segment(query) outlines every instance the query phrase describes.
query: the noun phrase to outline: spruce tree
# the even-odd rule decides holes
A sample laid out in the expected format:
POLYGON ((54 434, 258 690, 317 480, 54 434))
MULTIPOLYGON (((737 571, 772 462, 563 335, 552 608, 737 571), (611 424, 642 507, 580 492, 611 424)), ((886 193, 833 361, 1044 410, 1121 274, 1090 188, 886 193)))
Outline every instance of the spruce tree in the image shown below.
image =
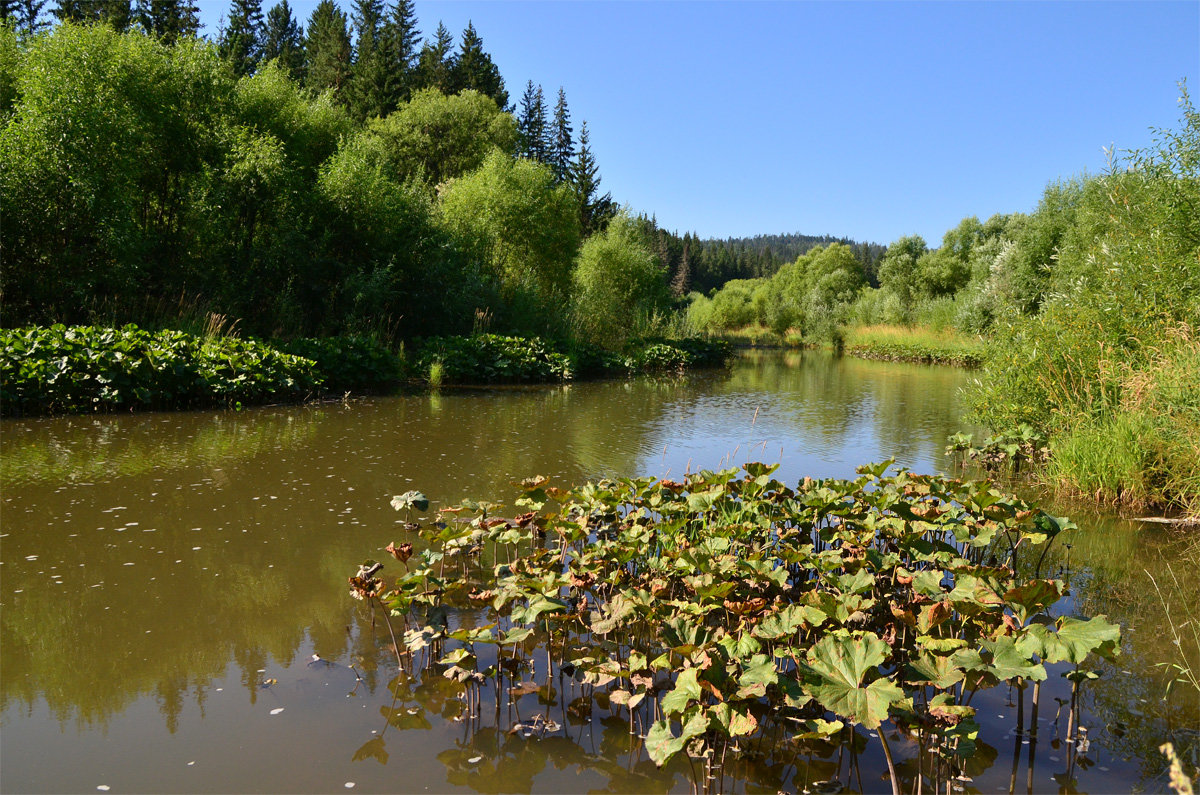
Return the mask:
POLYGON ((386 99, 385 112, 390 113, 411 96, 420 38, 412 0, 397 0, 388 10, 381 31, 380 49, 382 53, 386 77, 386 99))
POLYGON ((139 0, 136 13, 136 17, 146 31, 155 36, 164 43, 170 45, 181 39, 195 37, 199 30, 199 8, 187 0, 139 0))
POLYGON ((573 132, 564 89, 560 86, 558 93, 551 130, 550 162, 560 182, 566 180, 574 154, 573 132))
POLYGON ((436 88, 444 94, 453 94, 452 77, 455 59, 452 51, 453 37, 443 23, 439 22, 433 41, 427 41, 419 54, 414 91, 418 88, 436 88))
POLYGON ((491 97, 502 110, 507 110, 508 95, 499 71, 488 53, 483 50, 482 41, 470 21, 462 36, 459 52, 452 69, 451 82, 454 93, 470 89, 491 97))
POLYGON ((218 48, 223 58, 229 61, 237 75, 242 76, 253 73, 261 57, 263 30, 263 18, 260 0, 231 0, 227 21, 219 36, 218 48))
POLYGON ((517 121, 519 151, 522 156, 542 162, 547 162, 550 148, 549 128, 543 90, 540 85, 535 86, 530 79, 521 100, 517 121))
POLYGON ((293 80, 302 80, 304 65, 303 31, 294 18, 287 0, 281 0, 267 12, 262 44, 262 61, 277 60, 293 80))
POLYGON ((610 194, 597 198, 598 189, 601 181, 595 159, 590 147, 587 124, 585 120, 581 126, 579 138, 579 148, 570 170, 570 180, 579 205, 581 228, 585 236, 599 230, 605 220, 604 216, 612 204, 610 194))
POLYGON ((355 0, 353 19, 355 42, 353 63, 348 91, 348 103, 352 113, 360 120, 385 115, 388 97, 387 86, 387 70, 380 44, 380 30, 382 22, 383 9, 381 0, 355 0))
POLYGON ((46 0, 0 0, 0 21, 12 24, 16 30, 26 34, 34 34, 50 26, 50 21, 43 16, 43 10, 46 0))
POLYGON ((305 44, 305 59, 306 85, 316 91, 333 90, 340 98, 350 76, 351 64, 351 46, 346 14, 338 9, 332 0, 321 0, 309 19, 305 44))
POLYGON ((60 21, 81 24, 93 23, 99 21, 101 3, 96 0, 58 0, 57 6, 51 13, 60 21))
POLYGON ((691 271, 689 259, 689 239, 685 236, 683 244, 683 249, 678 268, 670 284, 670 288, 672 293, 676 298, 680 298, 686 295, 691 289, 691 271))

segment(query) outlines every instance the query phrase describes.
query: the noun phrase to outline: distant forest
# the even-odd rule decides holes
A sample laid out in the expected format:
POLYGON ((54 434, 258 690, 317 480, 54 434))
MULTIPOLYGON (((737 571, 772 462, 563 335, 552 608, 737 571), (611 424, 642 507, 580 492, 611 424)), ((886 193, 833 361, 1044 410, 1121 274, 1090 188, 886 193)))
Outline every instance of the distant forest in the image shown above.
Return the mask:
POLYGON ((862 266, 868 282, 873 287, 878 287, 878 267, 887 249, 884 245, 828 235, 816 236, 797 233, 762 235, 740 238, 700 238, 694 233, 679 234, 659 228, 653 216, 647 223, 651 237, 655 242, 655 253, 667 273, 672 292, 678 297, 696 291, 706 294, 732 280, 768 277, 774 275, 783 265, 793 262, 816 247, 838 243, 849 246, 862 266))

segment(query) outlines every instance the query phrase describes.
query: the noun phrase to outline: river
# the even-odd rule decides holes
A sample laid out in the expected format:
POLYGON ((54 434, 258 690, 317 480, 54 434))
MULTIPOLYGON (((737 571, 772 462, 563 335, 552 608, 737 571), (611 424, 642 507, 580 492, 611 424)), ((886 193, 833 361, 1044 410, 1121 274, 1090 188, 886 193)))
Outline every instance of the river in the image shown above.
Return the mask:
MULTIPOLYGON (((820 352, 747 352, 727 370, 670 378, 539 387, 471 389, 234 412, 172 413, 3 421, 0 575, 0 788, 5 792, 223 792, 376 791, 577 792, 690 790, 686 764, 656 770, 620 723, 579 721, 543 738, 507 734, 508 720, 467 728, 451 684, 414 688, 387 647, 386 631, 348 592, 346 579, 365 560, 405 535, 391 495, 418 488, 439 506, 473 498, 508 499, 511 481, 541 473, 561 485, 616 475, 666 476, 757 461, 780 464, 780 480, 853 475, 856 465, 889 458, 915 471, 945 471, 951 464, 942 454, 947 435, 963 428, 960 389, 972 374, 956 369, 835 358, 820 352)), ((1072 591, 1061 609, 1121 621, 1125 654, 1085 691, 1082 721, 1089 729, 1089 746, 1068 760, 1054 708, 1068 686, 1053 671, 1044 691, 1036 755, 1014 723, 1014 692, 1004 687, 980 694, 981 742, 968 787, 982 792, 1100 792, 1165 789, 1165 764, 1155 748, 1167 738, 1196 757, 1200 691, 1178 683, 1164 700, 1171 663, 1186 663, 1169 630, 1200 611, 1198 572, 1186 562, 1187 536, 1075 509, 1079 527, 1054 553, 1072 591)), ((802 790, 809 782, 836 779, 849 791, 886 790, 875 746, 805 760, 745 762, 728 774, 727 792, 802 790)), ((526 719, 540 708, 532 693, 516 705, 526 719)))

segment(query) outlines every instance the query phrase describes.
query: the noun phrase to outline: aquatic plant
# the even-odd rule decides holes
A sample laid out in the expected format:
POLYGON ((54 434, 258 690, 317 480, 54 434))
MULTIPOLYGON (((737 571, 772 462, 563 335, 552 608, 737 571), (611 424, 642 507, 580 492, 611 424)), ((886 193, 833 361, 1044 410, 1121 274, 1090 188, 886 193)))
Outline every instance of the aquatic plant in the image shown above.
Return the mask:
POLYGON ((261 403, 270 400, 301 399, 318 391, 322 380, 311 360, 283 353, 259 341, 229 337, 207 338, 171 330, 149 332, 131 324, 120 328, 55 325, 49 328, 0 329, 0 396, 5 414, 108 411, 137 408, 177 408, 261 403))
POLYGON ((386 390, 399 384, 403 373, 403 361, 377 339, 360 336, 341 336, 343 337, 300 338, 276 344, 284 352, 312 360, 323 379, 323 389, 328 392, 338 393, 349 392, 360 393, 386 390))
POLYGON ((765 738, 800 743, 835 739, 856 724, 878 733, 895 793, 900 786, 884 722, 914 737, 930 757, 918 774, 939 785, 964 775, 980 731, 971 702, 976 692, 1004 683, 1039 683, 1048 677, 1047 665, 1065 662, 1073 685, 1068 736, 1075 732, 1079 686, 1097 675, 1083 666, 1094 656, 1116 655, 1121 631, 1102 616, 1085 619, 1049 615, 1066 586, 1040 574, 1049 544, 1071 525, 990 486, 903 471, 886 476, 887 463, 860 468, 856 480, 805 480, 793 489, 772 478, 774 467, 753 463, 738 469, 688 474, 682 481, 622 478, 561 491, 540 477, 521 481, 518 517, 499 518, 496 503, 470 502, 440 510, 440 520, 419 527, 423 550, 390 545, 407 572, 388 583, 369 560, 351 581, 354 592, 405 619, 399 654, 459 684, 471 716, 479 712, 484 687, 493 682, 496 701, 550 688, 554 676, 581 685, 587 700, 624 717, 651 760, 660 766, 682 757, 692 766, 696 785, 708 789, 726 756, 765 738), (525 681, 539 667, 546 682, 525 681))

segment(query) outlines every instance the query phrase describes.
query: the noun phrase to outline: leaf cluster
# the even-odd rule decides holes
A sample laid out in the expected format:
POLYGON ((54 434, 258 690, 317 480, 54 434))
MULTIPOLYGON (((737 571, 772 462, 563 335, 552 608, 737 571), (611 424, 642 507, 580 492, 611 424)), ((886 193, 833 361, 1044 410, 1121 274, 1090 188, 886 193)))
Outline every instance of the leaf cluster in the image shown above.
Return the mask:
MULTIPOLYGON (((989 485, 901 472, 885 477, 888 464, 863 467, 855 480, 806 480, 793 489, 772 478, 772 466, 753 463, 737 469, 689 474, 681 481, 645 478, 595 482, 564 492, 540 477, 519 483, 521 516, 498 518, 495 503, 466 503, 442 511, 447 518, 419 530, 428 547, 405 563, 409 571, 381 596, 394 613, 417 621, 404 640, 411 653, 443 642, 498 644, 515 659, 541 648, 559 672, 585 683, 613 709, 645 716, 647 753, 660 766, 681 752, 705 757, 738 738, 768 735, 781 727, 798 739, 829 738, 850 722, 876 729, 885 720, 939 734, 949 757, 969 755, 979 729, 969 702, 974 692, 1003 683, 1044 680, 1050 663, 1071 662, 1075 679, 1091 675, 1078 669, 1091 655, 1115 655, 1120 631, 1101 616, 1085 620, 1048 614, 1065 591, 1062 581, 1038 577, 1039 557, 1069 522, 1043 513, 989 485), (478 612, 479 626, 449 630, 446 611, 468 608, 478 612)), ((469 672, 475 658, 459 650, 441 660, 469 672)), ((492 665, 480 679, 498 674, 492 665)))

